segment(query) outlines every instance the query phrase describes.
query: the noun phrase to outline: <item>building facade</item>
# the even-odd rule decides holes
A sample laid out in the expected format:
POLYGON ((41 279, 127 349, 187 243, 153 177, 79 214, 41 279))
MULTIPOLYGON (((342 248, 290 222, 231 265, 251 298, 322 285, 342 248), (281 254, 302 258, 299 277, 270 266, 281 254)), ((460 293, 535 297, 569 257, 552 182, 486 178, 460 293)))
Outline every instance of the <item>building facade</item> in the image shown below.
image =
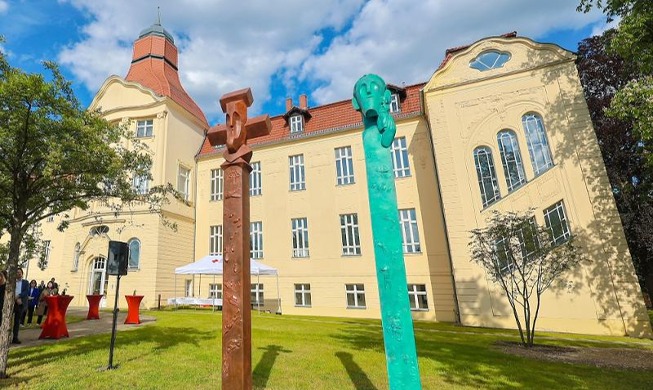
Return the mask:
MULTIPOLYGON (((535 210, 537 223, 556 227, 553 238, 563 241, 574 235, 588 260, 545 294, 537 329, 599 334, 651 336, 651 330, 574 63, 575 56, 557 46, 538 43, 512 34, 480 40, 469 46, 450 49, 432 77, 424 83, 408 86, 389 85, 397 131, 392 153, 407 276, 407 294, 415 320, 457 322, 470 326, 515 327, 506 299, 481 268, 469 261, 470 230, 482 227, 491 212, 535 210)), ((109 121, 129 123, 150 147, 154 163, 152 184, 135 181, 134 186, 173 183, 190 203, 172 202, 163 211, 179 228, 175 231, 163 226, 158 217, 139 209, 123 214, 75 212, 70 228, 61 234, 44 223, 44 239, 51 240, 49 266, 43 271, 30 269, 28 278, 47 279, 52 276, 70 285, 69 292, 79 297, 98 290, 112 300, 113 281, 101 273, 109 238, 131 243, 130 272, 121 282, 121 290, 145 295, 144 306, 152 308, 174 296, 221 297, 221 278, 174 276, 174 269, 209 254, 221 254, 226 238, 223 234, 222 207, 224 183, 222 149, 212 147, 205 136, 208 125, 201 110, 184 91, 177 76, 177 51, 171 36, 157 24, 144 31, 135 43, 132 66, 126 78, 109 77, 92 102, 91 109, 101 109, 109 121)), ((375 271, 360 116, 347 100, 310 108, 304 94, 296 105, 288 98, 285 114, 272 117, 272 133, 251 143, 254 153, 250 183, 251 209, 251 257, 278 269, 280 280, 264 277, 252 279, 252 299, 265 309, 286 314, 380 318, 380 308, 375 271)), ((78 297, 74 304, 85 305, 78 297)))

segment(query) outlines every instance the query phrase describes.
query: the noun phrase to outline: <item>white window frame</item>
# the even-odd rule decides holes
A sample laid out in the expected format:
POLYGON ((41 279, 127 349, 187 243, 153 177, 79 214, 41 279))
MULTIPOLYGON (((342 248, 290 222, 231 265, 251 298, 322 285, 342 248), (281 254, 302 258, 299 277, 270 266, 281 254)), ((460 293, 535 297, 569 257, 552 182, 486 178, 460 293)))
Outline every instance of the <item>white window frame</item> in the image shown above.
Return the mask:
POLYGON ((194 295, 194 291, 193 280, 191 279, 185 279, 184 289, 185 297, 193 297, 194 295))
POLYGON ((304 157, 303 153, 298 155, 289 156, 290 191, 298 191, 306 189, 305 180, 304 157))
POLYGON ((291 219, 292 248, 292 258, 305 258, 309 256, 309 243, 308 228, 307 217, 301 218, 295 218, 291 219))
POLYGON ((149 180, 147 176, 148 175, 142 174, 144 175, 138 175, 134 176, 132 182, 132 186, 135 192, 140 195, 144 195, 148 193, 149 191, 149 180))
POLYGON ((354 184, 354 179, 353 156, 351 145, 343 147, 335 148, 335 159, 336 171, 337 185, 343 185, 354 184))
POLYGON ((217 255, 221 256, 223 253, 223 225, 210 225, 209 248, 209 255, 217 255))
POLYGON ((263 234, 262 221, 256 221, 250 223, 250 259, 263 259, 263 234))
POLYGON ((542 117, 536 113, 530 113, 522 116, 522 122, 524 129, 530 157, 535 176, 539 176, 553 167, 554 163, 553 162, 551 150, 548 142, 545 125, 544 126, 542 117))
POLYGON ((340 217, 341 232, 342 246, 342 256, 354 256, 361 255, 361 249, 357 213, 353 213, 351 214, 341 214, 340 217))
POLYGON ((191 169, 183 165, 179 164, 178 166, 177 185, 177 189, 182 196, 184 200, 189 201, 190 197, 191 169))
POLYGON ((211 169, 211 181, 210 190, 211 188, 210 197, 210 201, 219 201, 223 199, 224 179, 224 171, 220 168, 215 169, 211 169))
POLYGON ((290 133, 292 134, 296 133, 300 133, 304 131, 304 119, 303 115, 299 114, 295 114, 291 116, 290 116, 289 120, 290 124, 290 133))
POLYGON ((570 239, 571 233, 568 220, 567 218, 563 200, 560 200, 553 205, 543 210, 546 226, 550 229, 551 233, 552 245, 556 246, 562 244, 570 239), (552 218, 555 214, 560 222, 560 227, 552 226, 552 218), (556 235, 556 230, 560 229, 560 234, 556 235))
POLYGON ((209 286, 209 294, 208 298, 211 299, 222 299, 223 295, 222 287, 222 283, 210 283, 209 286))
POLYGON ((257 196, 262 195, 262 176, 261 165, 260 161, 251 163, 252 170, 249 175, 250 191, 249 189, 250 196, 257 196))
POLYGON ((395 178, 406 177, 411 176, 410 165, 408 157, 408 153, 406 139, 405 137, 398 137, 394 139, 391 148, 391 152, 393 167, 394 174, 395 178))
POLYGON ((302 284, 294 284, 295 302, 295 307, 312 307, 312 300, 310 284, 308 283, 304 283, 302 284))
POLYGON ((153 119, 147 119, 145 120, 138 120, 136 126, 136 136, 137 138, 141 138, 152 137, 153 135, 153 119))
POLYGON ((411 311, 428 311, 428 301, 426 289, 426 284, 408 284, 408 293, 411 311))
POLYGON ((345 284, 346 294, 346 304, 348 309, 366 309, 366 300, 365 293, 364 284, 359 283, 357 284, 345 284), (351 295, 354 304, 350 306, 349 299, 351 295))
POLYGON ((509 193, 526 183, 526 178, 517 137, 516 133, 508 129, 500 131, 497 135, 497 141, 507 186, 509 193), (511 172, 515 173, 516 177, 510 174, 511 172))
POLYGON ((491 149, 487 146, 479 146, 473 151, 474 160, 482 203, 483 207, 487 207, 497 201, 501 198, 494 162, 491 149), (487 164, 487 172, 484 172, 483 162, 487 164))
POLYGON ((251 283, 251 292, 250 290, 251 298, 251 304, 254 305, 264 305, 264 284, 262 283, 251 283))
POLYGON ((128 242, 129 251, 128 262, 128 269, 131 270, 136 270, 140 268, 140 263, 142 248, 142 244, 139 238, 133 237, 135 238, 131 238, 128 242), (138 260, 137 264, 133 265, 132 264, 132 243, 135 243, 134 242, 138 243, 138 260))
POLYGON ((398 113, 401 111, 400 98, 399 94, 397 93, 392 93, 391 96, 389 104, 389 112, 392 113, 398 113))
POLYGON ((42 263, 43 263, 45 269, 49 264, 49 262, 51 250, 51 240, 44 240, 43 243, 42 263))
POLYGON ((421 249, 416 212, 414 208, 408 209, 400 209, 399 214, 400 226, 402 234, 402 244, 404 253, 420 253, 421 249))

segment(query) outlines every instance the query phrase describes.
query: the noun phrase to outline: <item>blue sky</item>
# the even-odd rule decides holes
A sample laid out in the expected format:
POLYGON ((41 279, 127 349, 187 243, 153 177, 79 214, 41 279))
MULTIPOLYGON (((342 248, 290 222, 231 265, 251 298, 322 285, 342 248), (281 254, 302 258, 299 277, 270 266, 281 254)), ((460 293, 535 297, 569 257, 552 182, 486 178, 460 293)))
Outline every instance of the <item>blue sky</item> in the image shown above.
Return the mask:
POLYGON ((255 99, 254 112, 276 115, 284 111, 286 96, 297 102, 299 94, 306 93, 312 106, 349 98, 354 81, 363 73, 376 72, 393 84, 411 84, 426 81, 440 64, 446 48, 471 43, 481 38, 513 31, 538 41, 555 43, 569 50, 575 51, 579 41, 605 29, 605 18, 599 13, 581 14, 576 12, 577 0, 526 1, 522 0, 420 0, 332 0, 316 1, 294 0, 242 0, 237 2, 225 0, 178 0, 142 1, 112 0, 0 0, 0 34, 7 40, 1 47, 13 65, 31 72, 42 72, 41 60, 52 60, 59 63, 64 73, 73 83, 78 96, 87 105, 105 79, 111 75, 125 76, 130 62, 132 44, 141 30, 151 25, 156 19, 159 5, 163 25, 174 37, 180 52, 179 68, 183 85, 204 111, 211 124, 223 120, 217 102, 222 94, 248 86, 252 88, 255 99))

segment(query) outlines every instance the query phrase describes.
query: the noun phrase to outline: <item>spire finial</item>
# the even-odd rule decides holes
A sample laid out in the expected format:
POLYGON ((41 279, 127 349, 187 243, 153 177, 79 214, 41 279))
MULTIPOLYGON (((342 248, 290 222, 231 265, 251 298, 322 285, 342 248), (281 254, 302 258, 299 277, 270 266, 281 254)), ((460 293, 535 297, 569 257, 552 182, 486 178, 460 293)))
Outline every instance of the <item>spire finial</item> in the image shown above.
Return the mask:
POLYGON ((160 25, 161 25, 161 17, 160 6, 157 6, 158 18, 157 24, 160 25))

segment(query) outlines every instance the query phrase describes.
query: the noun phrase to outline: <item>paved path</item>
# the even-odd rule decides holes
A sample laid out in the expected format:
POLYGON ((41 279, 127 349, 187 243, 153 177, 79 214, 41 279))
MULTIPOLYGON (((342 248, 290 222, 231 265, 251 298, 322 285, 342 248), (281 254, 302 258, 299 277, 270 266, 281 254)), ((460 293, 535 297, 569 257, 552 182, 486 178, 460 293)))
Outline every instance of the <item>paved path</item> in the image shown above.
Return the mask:
MULTIPOLYGON (((111 333, 112 327, 113 313, 109 312, 100 312, 100 320, 84 320, 67 325, 69 338, 83 337, 96 334, 111 333)), ((51 339, 38 339, 41 332, 40 326, 36 325, 34 317, 34 323, 29 326, 22 328, 19 333, 19 338, 22 343, 18 345, 12 343, 9 348, 17 348, 33 346, 51 343, 55 343, 66 338, 57 340, 51 339)), ((140 315, 141 324, 124 324, 127 312, 125 309, 118 313, 117 322, 117 330, 120 332, 127 330, 136 329, 154 323, 155 318, 147 315, 140 315)), ((67 310, 67 316, 86 317, 88 309, 83 307, 72 307, 67 310)))

